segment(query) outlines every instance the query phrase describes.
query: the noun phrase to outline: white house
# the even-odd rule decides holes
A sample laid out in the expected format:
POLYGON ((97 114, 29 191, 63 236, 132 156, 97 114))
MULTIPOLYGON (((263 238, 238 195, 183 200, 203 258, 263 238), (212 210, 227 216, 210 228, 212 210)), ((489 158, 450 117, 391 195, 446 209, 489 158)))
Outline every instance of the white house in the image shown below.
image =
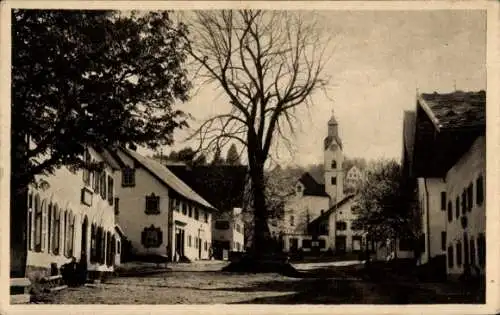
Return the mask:
POLYGON ((214 248, 218 248, 214 254, 219 259, 223 257, 223 253, 220 249, 232 252, 242 252, 245 250, 244 227, 244 222, 242 216, 242 208, 235 208, 230 212, 224 212, 215 218, 212 232, 214 248))
POLYGON ((364 179, 364 173, 355 165, 354 165, 347 171, 344 180, 344 186, 346 191, 354 191, 360 186, 364 179))
POLYGON ((446 273, 451 276, 461 274, 467 265, 484 274, 485 240, 485 207, 484 203, 485 171, 485 92, 456 92, 445 94, 418 94, 416 112, 405 112, 404 131, 403 170, 409 182, 413 181, 417 196, 417 213, 420 218, 420 256, 417 263, 432 272, 446 273))
POLYGON ((27 205, 28 215, 27 236, 28 247, 27 266, 27 275, 32 281, 51 274, 51 266, 59 268, 74 257, 78 260, 86 260, 91 277, 97 277, 101 272, 113 272, 116 254, 114 243, 116 237, 115 232, 114 204, 116 195, 115 175, 120 173, 118 165, 108 154, 106 150, 97 150, 93 148, 87 148, 84 155, 84 160, 94 167, 79 170, 63 167, 57 170, 50 176, 37 176, 37 180, 46 181, 38 189, 31 187, 29 191, 27 205))
POLYGON ((133 150, 123 148, 113 152, 122 170, 121 176, 116 176, 115 181, 119 196, 118 223, 132 246, 132 253, 136 255, 162 255, 171 261, 208 259, 212 238, 212 216, 215 208, 170 171, 167 167, 153 159, 145 157, 133 150))

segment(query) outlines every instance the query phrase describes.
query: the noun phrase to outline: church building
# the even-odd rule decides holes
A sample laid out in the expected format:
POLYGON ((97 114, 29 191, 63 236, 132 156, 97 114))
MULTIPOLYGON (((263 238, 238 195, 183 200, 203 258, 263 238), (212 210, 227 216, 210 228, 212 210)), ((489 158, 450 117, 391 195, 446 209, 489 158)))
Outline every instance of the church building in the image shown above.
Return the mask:
POLYGON ((288 201, 285 206, 282 232, 283 238, 283 251, 292 252, 299 250, 306 252, 322 252, 330 250, 336 252, 353 252, 361 250, 365 234, 356 223, 357 215, 352 208, 355 198, 354 194, 346 194, 344 188, 344 179, 345 175, 343 169, 344 155, 342 143, 338 130, 338 123, 333 113, 328 123, 328 133, 324 141, 324 173, 322 177, 307 173, 303 174, 296 184, 295 193, 288 201))

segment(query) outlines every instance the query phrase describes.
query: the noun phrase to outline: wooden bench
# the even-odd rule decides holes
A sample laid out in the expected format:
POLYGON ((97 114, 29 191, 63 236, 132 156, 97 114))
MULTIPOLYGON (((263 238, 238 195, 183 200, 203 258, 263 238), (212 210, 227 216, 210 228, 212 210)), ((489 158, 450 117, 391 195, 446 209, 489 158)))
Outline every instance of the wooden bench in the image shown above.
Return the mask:
POLYGON ((67 285, 63 284, 63 280, 62 275, 53 275, 55 276, 51 276, 43 277, 40 281, 40 283, 44 286, 44 290, 47 292, 52 292, 59 291, 63 289, 67 288, 67 285))
POLYGON ((10 278, 10 304, 26 304, 30 302, 30 298, 29 289, 31 285, 31 281, 27 278, 10 278))

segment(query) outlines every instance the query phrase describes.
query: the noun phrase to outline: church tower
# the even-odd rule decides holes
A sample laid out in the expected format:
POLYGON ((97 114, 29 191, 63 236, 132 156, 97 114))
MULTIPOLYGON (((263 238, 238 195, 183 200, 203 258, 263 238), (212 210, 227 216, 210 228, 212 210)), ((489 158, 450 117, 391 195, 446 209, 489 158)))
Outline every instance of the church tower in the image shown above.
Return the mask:
POLYGON ((328 123, 328 134, 324 141, 324 167, 325 187, 325 191, 330 197, 330 206, 334 205, 343 198, 343 191, 344 175, 342 170, 342 166, 344 158, 341 139, 338 134, 338 124, 332 110, 332 115, 328 123))

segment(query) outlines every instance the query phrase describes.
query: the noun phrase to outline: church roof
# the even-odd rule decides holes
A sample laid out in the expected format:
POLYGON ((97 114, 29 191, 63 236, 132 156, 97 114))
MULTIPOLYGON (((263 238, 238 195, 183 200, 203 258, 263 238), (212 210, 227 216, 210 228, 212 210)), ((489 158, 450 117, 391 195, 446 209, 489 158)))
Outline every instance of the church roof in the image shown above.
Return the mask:
POLYGON ((328 197, 328 196, 325 191, 325 185, 317 182, 314 178, 310 173, 306 172, 301 176, 302 177, 298 180, 303 184, 304 188, 303 194, 306 195, 315 196, 319 196, 328 197))
POLYGON ((323 220, 327 218, 340 207, 344 205, 346 203, 351 200, 355 197, 355 194, 351 194, 347 195, 342 199, 318 217, 312 221, 311 222, 310 224, 316 224, 323 220))

